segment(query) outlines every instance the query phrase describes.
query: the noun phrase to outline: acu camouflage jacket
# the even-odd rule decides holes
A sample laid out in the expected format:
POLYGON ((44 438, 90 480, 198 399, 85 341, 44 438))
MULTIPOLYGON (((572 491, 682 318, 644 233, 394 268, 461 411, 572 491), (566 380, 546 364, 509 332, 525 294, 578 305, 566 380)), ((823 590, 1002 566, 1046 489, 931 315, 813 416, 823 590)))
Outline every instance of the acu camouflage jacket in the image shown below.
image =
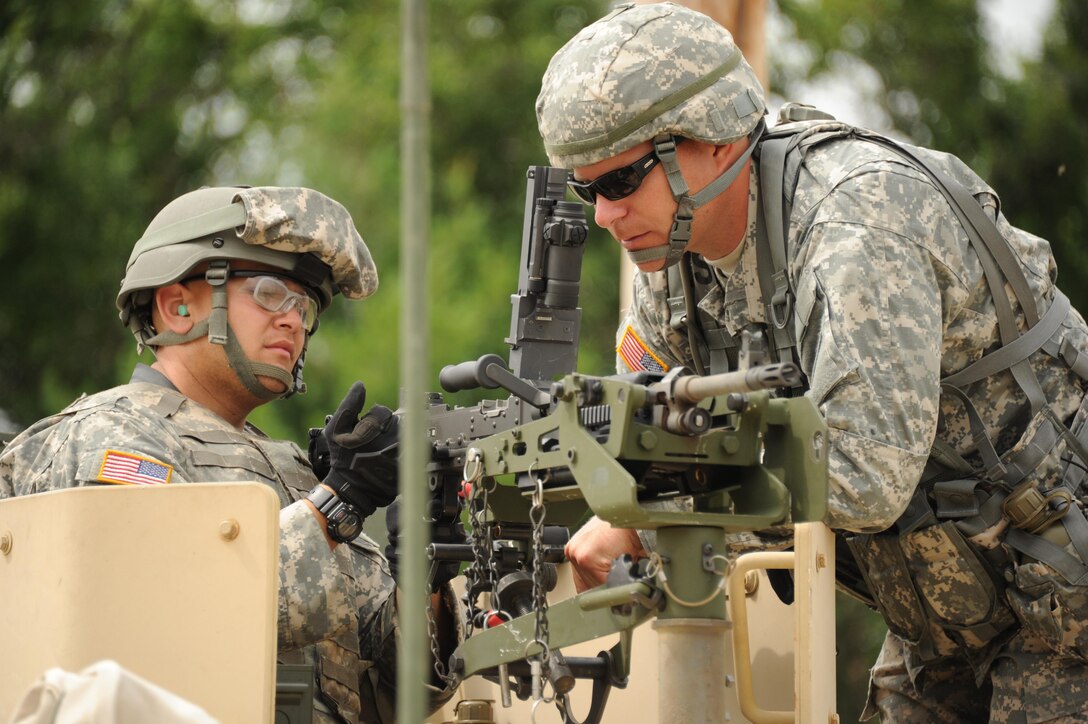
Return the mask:
MULTIPOLYGON (((980 258, 947 200, 924 173, 890 149, 849 136, 811 146, 803 157, 793 190, 786 242, 788 280, 793 296, 791 323, 808 394, 818 405, 830 428, 830 507, 827 522, 835 529, 871 533, 887 529, 907 507, 935 445, 945 444, 969 462, 978 478, 1010 483, 1033 477, 1050 484, 1060 478, 1063 466, 1043 411, 1035 410, 1008 369, 965 385, 963 390, 1001 459, 997 466, 976 448, 967 404, 941 382, 1001 346, 998 315, 980 258)), ((744 329, 767 324, 757 269, 756 223, 761 192, 758 166, 753 161, 747 232, 737 267, 730 273, 702 266, 704 296, 697 302, 699 318, 719 324, 723 335, 737 339, 744 329)), ((1048 242, 1012 226, 1001 212, 998 196, 958 158, 925 149, 913 150, 966 188, 1007 239, 1041 312, 1065 299, 1055 285, 1056 267, 1048 242)), ((668 272, 636 274, 632 307, 617 332, 618 348, 632 333, 660 366, 694 365, 686 332, 669 306, 668 272)), ((1068 423, 1082 401, 1081 369, 1088 361, 1088 330, 1079 312, 1070 309, 1047 344, 1027 358, 1057 419, 1068 423)), ((1027 328, 1023 311, 1010 295, 1020 330, 1027 328)), ((630 370, 623 356, 616 357, 619 372, 630 370)))

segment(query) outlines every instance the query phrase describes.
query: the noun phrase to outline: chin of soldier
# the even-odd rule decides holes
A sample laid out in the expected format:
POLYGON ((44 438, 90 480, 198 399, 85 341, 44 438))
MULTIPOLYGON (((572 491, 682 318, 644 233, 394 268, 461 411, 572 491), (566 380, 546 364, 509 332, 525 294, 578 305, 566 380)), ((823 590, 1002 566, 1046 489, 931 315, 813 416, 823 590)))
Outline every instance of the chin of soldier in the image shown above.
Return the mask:
POLYGON ((665 261, 663 258, 635 264, 641 272, 648 273, 660 271, 665 267, 665 261))
POLYGON ((261 385, 271 393, 281 394, 287 391, 287 386, 282 381, 263 375, 257 375, 257 379, 261 385))

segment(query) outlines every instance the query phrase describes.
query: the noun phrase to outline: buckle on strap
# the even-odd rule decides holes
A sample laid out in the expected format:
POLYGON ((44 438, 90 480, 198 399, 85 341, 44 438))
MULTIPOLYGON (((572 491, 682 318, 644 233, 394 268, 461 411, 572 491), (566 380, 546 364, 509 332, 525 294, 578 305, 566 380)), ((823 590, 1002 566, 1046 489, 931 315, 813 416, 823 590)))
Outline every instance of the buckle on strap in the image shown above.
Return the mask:
POLYGON ((790 290, 788 276, 785 270, 779 270, 774 273, 772 277, 774 288, 770 303, 767 307, 768 318, 776 329, 780 330, 785 328, 792 316, 793 302, 793 295, 790 290))
POLYGON ((668 297, 667 302, 670 313, 669 324, 670 328, 677 331, 681 330, 687 321, 686 317, 687 313, 684 299, 681 295, 680 297, 668 297))
POLYGON ((665 172, 669 187, 674 199, 679 201, 686 198, 689 189, 681 171, 677 159, 675 138, 669 134, 663 134, 654 138, 653 142, 654 150, 658 157, 665 172))
POLYGON ((212 310, 209 320, 209 340, 212 344, 227 345, 228 340, 227 297, 226 282, 229 277, 229 262, 225 260, 213 260, 205 274, 205 280, 212 288, 212 310))
POLYGON ((1039 490, 1037 482, 1033 481, 1015 489, 1005 500, 1002 507, 1013 526, 1030 534, 1038 534, 1063 517, 1069 511, 1072 504, 1072 493, 1064 487, 1059 487, 1045 494, 1039 490))
POLYGON ((224 260, 213 260, 205 273, 205 281, 211 286, 216 287, 224 285, 229 277, 229 263, 224 260))
POLYGON ((686 245, 690 239, 693 219, 693 215, 681 216, 679 209, 674 217, 669 237, 669 242, 670 246, 675 246, 678 242, 686 245))
POLYGON ((670 134, 661 134, 653 140, 654 151, 660 156, 663 155, 670 155, 675 153, 676 145, 675 138, 670 134))

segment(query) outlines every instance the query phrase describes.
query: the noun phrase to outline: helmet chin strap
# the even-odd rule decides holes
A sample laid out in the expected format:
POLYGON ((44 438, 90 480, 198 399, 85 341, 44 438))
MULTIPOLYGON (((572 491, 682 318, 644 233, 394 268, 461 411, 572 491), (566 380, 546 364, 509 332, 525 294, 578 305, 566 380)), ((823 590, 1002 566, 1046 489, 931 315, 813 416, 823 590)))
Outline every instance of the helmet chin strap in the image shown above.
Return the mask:
POLYGON ((744 152, 720 175, 695 195, 689 195, 689 189, 680 169, 676 152, 676 138, 670 134, 659 135, 653 140, 654 149, 666 173, 671 192, 678 205, 668 239, 668 244, 628 252, 629 257, 636 265, 664 258, 666 268, 678 262, 690 241, 695 210, 709 202, 730 187, 744 169, 766 128, 765 120, 761 120, 748 136, 748 145, 744 152))
POLYGON ((229 276, 229 265, 224 261, 216 260, 206 274, 206 281, 212 286, 212 310, 209 317, 198 322, 184 335, 169 331, 156 334, 144 343, 149 346, 162 346, 183 344, 207 335, 210 343, 223 346, 230 367, 237 377, 251 394, 264 401, 287 397, 297 392, 305 392, 306 387, 302 379, 302 371, 309 334, 292 374, 277 366, 252 360, 246 357, 229 323, 227 312, 227 298, 226 281, 229 276), (283 384, 284 392, 274 392, 262 383, 257 376, 269 377, 283 384))
POLYGON ((246 357, 233 332, 228 323, 227 328, 227 341, 225 347, 228 363, 239 379, 251 394, 258 398, 266 401, 288 396, 295 391, 295 377, 276 366, 251 360, 246 357), (268 388, 257 379, 258 375, 272 378, 282 383, 284 387, 283 392, 274 392, 268 388))

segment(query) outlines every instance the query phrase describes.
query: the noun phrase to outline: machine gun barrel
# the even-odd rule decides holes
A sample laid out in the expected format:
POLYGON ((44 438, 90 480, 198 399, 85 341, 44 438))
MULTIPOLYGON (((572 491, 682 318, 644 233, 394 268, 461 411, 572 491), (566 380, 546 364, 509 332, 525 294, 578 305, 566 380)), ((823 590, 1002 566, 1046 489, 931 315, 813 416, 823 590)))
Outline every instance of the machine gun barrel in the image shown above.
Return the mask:
POLYGON ((678 434, 697 435, 705 433, 711 427, 712 417, 709 411, 697 406, 702 400, 722 395, 730 395, 726 402, 730 410, 738 411, 746 405, 745 393, 797 385, 800 380, 800 371, 791 362, 752 367, 744 370, 705 376, 692 375, 688 369, 676 366, 661 380, 650 385, 648 400, 657 405, 654 415, 655 422, 665 429, 678 434))
POLYGON ((800 380, 800 372, 793 363, 780 363, 759 366, 737 371, 706 376, 689 375, 677 376, 671 379, 667 377, 659 382, 650 387, 662 401, 670 400, 683 403, 693 404, 714 396, 796 386, 800 380))

